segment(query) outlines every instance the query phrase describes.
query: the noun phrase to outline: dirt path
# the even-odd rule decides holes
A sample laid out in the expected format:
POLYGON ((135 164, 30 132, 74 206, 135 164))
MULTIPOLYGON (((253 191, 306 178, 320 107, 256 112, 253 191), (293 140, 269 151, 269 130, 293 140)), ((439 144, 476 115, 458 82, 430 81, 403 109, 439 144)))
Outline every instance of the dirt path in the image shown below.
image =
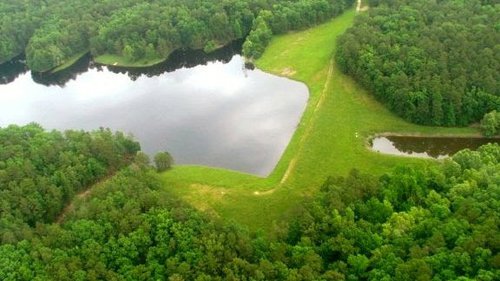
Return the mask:
POLYGON ((85 198, 89 196, 94 188, 108 180, 115 175, 114 173, 112 174, 107 176, 85 190, 77 194, 68 205, 66 205, 55 221, 55 223, 60 224, 64 221, 66 215, 74 209, 74 202, 77 200, 85 198))
POLYGON ((356 12, 359 12, 357 13, 362 12, 368 10, 369 7, 367 6, 363 6, 362 4, 362 0, 357 0, 356 12))
POLYGON ((330 62, 327 77, 319 100, 316 105, 312 116, 308 126, 301 139, 299 145, 299 150, 291 161, 289 165, 280 182, 280 186, 284 184, 293 170, 294 170, 297 163, 297 158, 301 151, 303 147, 305 141, 311 133, 313 128, 312 124, 314 124, 313 120, 315 119, 317 111, 319 110, 324 103, 331 80, 333 73, 333 66, 334 64, 333 59, 330 62))

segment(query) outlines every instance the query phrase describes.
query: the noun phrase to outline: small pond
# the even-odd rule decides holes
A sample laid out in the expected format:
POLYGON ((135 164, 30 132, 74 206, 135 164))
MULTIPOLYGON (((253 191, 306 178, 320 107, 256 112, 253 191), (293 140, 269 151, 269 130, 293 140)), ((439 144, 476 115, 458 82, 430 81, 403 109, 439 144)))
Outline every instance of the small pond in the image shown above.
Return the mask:
POLYGON ((493 142, 500 143, 500 139, 488 138, 465 138, 459 137, 455 138, 447 137, 424 137, 402 136, 383 136, 372 139, 371 144, 373 150, 376 151, 387 154, 416 157, 441 159, 450 156, 463 149, 467 148, 474 150, 485 144, 493 142))
POLYGON ((0 69, 0 128, 12 124, 24 125, 30 122, 37 122, 47 129, 80 129, 89 130, 106 127, 132 134, 141 144, 143 150, 151 155, 159 151, 170 151, 177 164, 195 164, 226 168, 264 176, 271 172, 284 151, 300 120, 308 99, 308 89, 304 84, 260 71, 245 68, 244 60, 239 54, 240 46, 229 46, 208 56, 200 52, 177 52, 166 63, 146 69, 128 69, 98 66, 87 55, 70 69, 54 75, 36 74, 27 71, 21 59, 2 65, 0 69))

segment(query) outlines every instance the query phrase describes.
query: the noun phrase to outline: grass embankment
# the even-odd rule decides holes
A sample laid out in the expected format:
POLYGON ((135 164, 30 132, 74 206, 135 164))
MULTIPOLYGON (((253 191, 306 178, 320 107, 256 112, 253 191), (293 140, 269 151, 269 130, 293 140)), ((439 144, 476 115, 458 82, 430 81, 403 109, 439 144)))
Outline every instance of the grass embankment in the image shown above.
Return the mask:
POLYGON ((66 62, 56 67, 51 70, 50 71, 51 74, 55 74, 56 73, 64 70, 70 67, 75 64, 75 63, 89 52, 88 50, 81 52, 67 59, 66 62))
POLYGON ((124 67, 147 67, 156 65, 163 62, 168 58, 161 58, 143 59, 136 61, 132 61, 122 56, 109 54, 105 54, 94 58, 94 61, 100 64, 105 65, 124 67))
POLYGON ((261 228, 265 230, 271 229, 274 221, 278 220, 282 215, 305 196, 312 194, 328 176, 346 175, 353 168, 374 174, 381 174, 398 164, 412 164, 433 163, 433 160, 426 160, 385 155, 370 151, 366 146, 367 137, 380 132, 413 133, 433 135, 472 135, 478 133, 472 128, 442 128, 418 126, 404 121, 393 114, 376 101, 351 79, 339 71, 332 58, 335 51, 336 37, 341 34, 352 24, 356 12, 352 9, 334 20, 316 27, 303 31, 275 37, 262 57, 255 63, 259 68, 274 74, 286 76, 304 82, 309 87, 310 95, 309 101, 298 128, 280 161, 269 177, 265 178, 214 168, 194 166, 178 166, 162 175, 166 187, 172 190, 196 207, 213 213, 227 220, 233 220, 243 224, 254 230, 261 228))

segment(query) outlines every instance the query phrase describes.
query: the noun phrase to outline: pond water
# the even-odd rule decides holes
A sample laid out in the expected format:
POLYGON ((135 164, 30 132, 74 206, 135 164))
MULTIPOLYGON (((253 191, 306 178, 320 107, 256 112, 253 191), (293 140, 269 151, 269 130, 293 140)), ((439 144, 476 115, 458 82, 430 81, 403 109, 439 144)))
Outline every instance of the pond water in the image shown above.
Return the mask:
POLYGON ((400 136, 388 136, 384 137, 377 137, 372 140, 372 150, 387 154, 406 156, 416 157, 441 159, 450 156, 463 149, 467 148, 474 150, 483 145, 489 143, 500 143, 500 139, 496 138, 464 138, 460 137, 456 138, 444 137, 422 137, 400 136))
POLYGON ((239 47, 230 46, 208 56, 200 52, 177 52, 165 63, 151 68, 139 70, 96 66, 87 55, 70 69, 55 75, 38 75, 27 71, 21 61, 4 64, 0 70, 0 128, 12 124, 22 125, 31 122, 37 122, 47 129, 80 129, 89 130, 106 127, 132 134, 141 144, 143 150, 151 155, 159 151, 170 151, 177 164, 197 164, 226 168, 264 176, 270 173, 281 156, 295 130, 307 103, 308 89, 304 84, 255 70, 246 69, 242 58, 238 53, 239 47))

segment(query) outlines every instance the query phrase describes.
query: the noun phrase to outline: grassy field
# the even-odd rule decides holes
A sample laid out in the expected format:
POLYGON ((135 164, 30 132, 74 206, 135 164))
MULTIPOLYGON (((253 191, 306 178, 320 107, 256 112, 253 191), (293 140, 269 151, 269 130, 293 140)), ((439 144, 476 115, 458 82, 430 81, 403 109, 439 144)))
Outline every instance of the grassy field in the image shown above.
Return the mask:
POLYGON ((125 67, 147 67, 156 65, 165 61, 166 58, 143 59, 136 61, 131 61, 122 56, 109 54, 105 54, 107 55, 102 55, 94 58, 95 62, 105 65, 125 67))
POLYGON ((252 230, 262 229, 266 232, 292 207, 306 196, 311 195, 328 176, 346 175, 353 168, 372 174, 379 175, 400 164, 431 164, 435 161, 384 155, 370 151, 367 147, 367 138, 377 133, 388 132, 433 135, 476 135, 477 131, 470 128, 446 128, 426 127, 409 124, 388 111, 348 77, 340 73, 332 58, 335 48, 337 36, 343 33, 352 23, 355 16, 354 10, 350 10, 337 18, 311 29, 275 37, 261 59, 256 62, 257 67, 268 72, 304 82, 309 87, 310 95, 308 104, 297 130, 278 164, 268 178, 262 178, 227 170, 196 166, 178 166, 162 175, 165 186, 201 210, 210 212, 227 220, 232 220, 248 226, 252 230))

